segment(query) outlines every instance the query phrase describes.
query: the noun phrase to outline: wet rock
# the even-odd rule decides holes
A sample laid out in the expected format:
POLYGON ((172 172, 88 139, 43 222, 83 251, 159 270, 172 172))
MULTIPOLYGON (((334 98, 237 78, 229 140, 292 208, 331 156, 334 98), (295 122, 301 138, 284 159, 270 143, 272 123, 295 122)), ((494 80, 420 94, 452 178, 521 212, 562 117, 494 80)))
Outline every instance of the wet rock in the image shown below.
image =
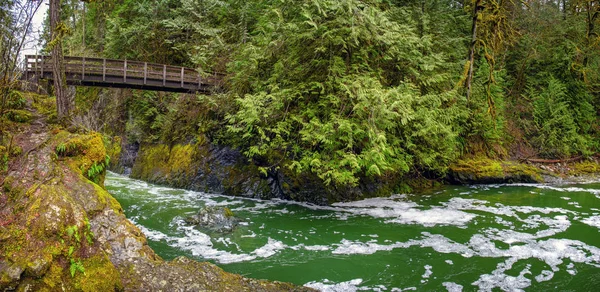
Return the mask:
POLYGON ((542 170, 532 166, 512 161, 500 161, 482 157, 459 160, 450 166, 448 174, 446 178, 448 182, 455 184, 482 184, 505 183, 534 183, 543 182, 542 170))
POLYGON ((195 225, 201 228, 209 230, 214 232, 227 233, 232 232, 238 224, 239 220, 234 215, 231 210, 225 207, 209 206, 203 208, 196 214, 185 219, 186 224, 195 225))

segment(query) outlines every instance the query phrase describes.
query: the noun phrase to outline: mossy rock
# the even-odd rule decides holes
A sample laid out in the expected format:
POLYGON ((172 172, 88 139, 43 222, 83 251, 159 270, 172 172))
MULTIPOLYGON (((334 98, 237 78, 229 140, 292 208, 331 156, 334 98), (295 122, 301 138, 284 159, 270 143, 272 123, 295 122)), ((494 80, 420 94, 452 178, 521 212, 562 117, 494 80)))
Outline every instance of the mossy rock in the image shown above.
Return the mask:
POLYGON ((29 111, 23 110, 18 110, 14 109, 6 112, 6 115, 10 121, 16 122, 19 123, 27 123, 31 122, 33 116, 32 115, 29 111))
POLYGON ((121 137, 117 136, 112 137, 104 135, 103 138, 103 142, 106 149, 106 153, 110 158, 109 169, 116 170, 119 165, 120 160, 122 151, 122 141, 121 137))
POLYGON ((107 153, 102 137, 99 133, 93 132, 86 135, 71 134, 65 131, 61 131, 54 136, 54 147, 56 156, 67 158, 71 167, 75 170, 79 170, 87 178, 103 187, 104 185, 104 180, 107 167, 110 162, 110 158, 107 153))
POLYGON ((528 183, 543 182, 542 171, 532 166, 512 161, 500 161, 487 158, 476 157, 457 161, 449 167, 449 172, 447 179, 449 182, 459 184, 477 184, 500 183, 511 183, 524 182, 528 183))
POLYGON ((196 163, 198 155, 198 147, 194 144, 178 144, 171 147, 164 145, 143 145, 139 153, 130 176, 155 183, 170 185, 176 187, 188 187, 197 172, 199 165, 196 163))
POLYGON ((600 174, 600 165, 597 161, 593 160, 589 160, 585 161, 579 162, 571 164, 569 174, 577 176, 577 175, 600 174))

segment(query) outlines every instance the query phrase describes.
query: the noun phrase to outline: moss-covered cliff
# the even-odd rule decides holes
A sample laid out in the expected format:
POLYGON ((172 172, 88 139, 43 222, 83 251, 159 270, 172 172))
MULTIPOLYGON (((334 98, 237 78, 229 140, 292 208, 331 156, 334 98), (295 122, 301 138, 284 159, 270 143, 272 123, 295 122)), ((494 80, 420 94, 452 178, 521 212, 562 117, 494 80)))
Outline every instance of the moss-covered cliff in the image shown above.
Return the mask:
POLYGON ((146 238, 140 230, 125 218, 119 203, 103 187, 104 175, 110 159, 104 144, 106 140, 99 133, 74 134, 56 128, 51 130, 46 124, 43 117, 33 113, 32 122, 24 121, 19 124, 18 131, 12 133, 11 148, 21 147, 22 151, 7 162, 7 168, 1 172, 0 207, 0 290, 37 291, 262 291, 301 291, 310 289, 289 284, 250 279, 225 272, 213 264, 196 262, 185 258, 179 258, 169 262, 163 260, 147 245, 146 238))

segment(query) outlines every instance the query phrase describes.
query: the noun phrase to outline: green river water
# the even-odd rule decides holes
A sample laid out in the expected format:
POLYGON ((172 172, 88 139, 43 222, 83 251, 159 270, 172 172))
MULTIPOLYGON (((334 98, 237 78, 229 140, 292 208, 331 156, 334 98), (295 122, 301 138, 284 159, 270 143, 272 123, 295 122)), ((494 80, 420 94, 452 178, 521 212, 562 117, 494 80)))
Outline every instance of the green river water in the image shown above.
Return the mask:
POLYGON ((323 291, 520 291, 600 291, 600 183, 561 186, 525 184, 512 185, 452 186, 428 194, 412 195, 395 195, 389 198, 377 198, 325 207, 284 201, 263 201, 230 197, 158 186, 110 173, 106 180, 106 187, 122 205, 128 218, 141 228, 148 238, 150 246, 163 258, 168 259, 183 255, 199 260, 214 262, 225 270, 249 277, 290 282, 316 288, 323 291), (206 234, 185 224, 183 219, 207 205, 227 206, 243 221, 232 234, 206 234))

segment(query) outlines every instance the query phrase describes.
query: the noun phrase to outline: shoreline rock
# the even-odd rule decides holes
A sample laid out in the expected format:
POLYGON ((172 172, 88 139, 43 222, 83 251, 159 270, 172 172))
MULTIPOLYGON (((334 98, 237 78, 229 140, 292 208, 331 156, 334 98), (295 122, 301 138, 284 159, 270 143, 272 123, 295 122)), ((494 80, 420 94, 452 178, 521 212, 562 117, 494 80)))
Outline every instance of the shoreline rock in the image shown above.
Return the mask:
POLYGON ((212 206, 208 206, 199 210, 197 214, 188 217, 184 220, 187 224, 196 226, 199 228, 208 230, 213 232, 224 233, 229 233, 233 231, 238 225, 239 221, 235 216, 230 209, 225 207, 212 206))
POLYGON ((164 261, 148 246, 146 238, 140 230, 126 218, 120 205, 102 186, 107 165, 106 154, 102 139, 95 133, 83 135, 48 129, 44 121, 25 126, 20 133, 15 135, 15 144, 23 148, 22 154, 9 162, 8 171, 0 174, 2 185, 0 189, 0 290, 39 291, 274 291, 314 291, 313 289, 280 282, 251 279, 225 272, 214 264, 194 261, 186 258, 178 258, 172 261, 164 261))

